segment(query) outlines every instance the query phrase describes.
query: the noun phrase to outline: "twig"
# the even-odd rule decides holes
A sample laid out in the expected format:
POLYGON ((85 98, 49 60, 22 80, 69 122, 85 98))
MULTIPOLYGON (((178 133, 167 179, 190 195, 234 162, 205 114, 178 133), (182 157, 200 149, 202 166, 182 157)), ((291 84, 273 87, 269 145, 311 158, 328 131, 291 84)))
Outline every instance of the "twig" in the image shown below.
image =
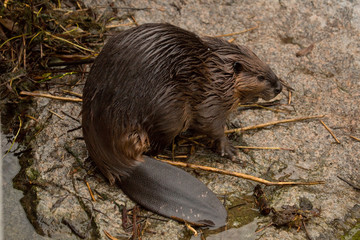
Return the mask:
POLYGON ((29 118, 37 122, 40 121, 34 117, 30 115, 26 114, 25 117, 29 118))
POLYGON ((139 25, 136 20, 134 16, 132 15, 131 14, 131 18, 135 25, 138 26, 139 26, 139 25))
POLYGON ((84 169, 84 167, 80 158, 77 153, 75 153, 66 143, 64 147, 67 152, 73 156, 80 167, 84 169))
POLYGON ((68 130, 67 133, 68 133, 78 130, 82 128, 81 124, 80 126, 73 128, 68 130))
POLYGON ((338 178, 346 183, 355 189, 360 191, 360 186, 357 186, 353 183, 348 180, 345 179, 339 176, 337 176, 338 178))
POLYGON ((172 145, 171 152, 172 160, 175 160, 175 151, 176 147, 175 143, 175 139, 172 140, 172 145))
MULTIPOLYGON (((319 115, 315 116, 303 117, 291 119, 287 119, 271 122, 266 123, 242 128, 238 128, 234 129, 226 130, 225 133, 226 134, 237 132, 239 132, 256 129, 278 124, 283 123, 294 122, 299 121, 312 119, 317 118, 322 118, 326 116, 327 115, 319 115)), ((192 137, 186 139, 192 140, 192 141, 206 137, 206 135, 199 135, 192 137)))
POLYGON ((220 35, 214 36, 212 37, 225 37, 237 35, 250 31, 251 31, 258 28, 259 27, 259 23, 257 22, 255 23, 258 24, 254 27, 247 29, 246 29, 242 31, 232 33, 220 35))
POLYGON ((196 137, 192 137, 188 138, 180 136, 180 138, 181 138, 189 142, 191 142, 202 147, 206 148, 206 145, 202 143, 195 141, 196 137))
POLYGON ((230 43, 231 43, 235 41, 235 38, 232 38, 227 41, 230 43))
POLYGON ((263 179, 249 175, 241 173, 230 171, 225 170, 216 168, 203 166, 194 164, 180 162, 176 162, 167 160, 162 160, 158 159, 161 161, 175 166, 185 167, 200 170, 208 171, 237 177, 257 182, 264 184, 268 186, 275 185, 313 185, 322 184, 326 183, 324 181, 306 182, 273 182, 263 179))
POLYGON ((308 239, 308 240, 312 240, 312 238, 308 232, 305 224, 305 222, 302 218, 301 222, 302 220, 302 224, 304 228, 304 230, 308 239))
POLYGON ((260 232, 264 230, 274 224, 273 223, 272 221, 271 223, 270 223, 263 227, 255 231, 255 233, 256 233, 260 232))
POLYGON ((12 148, 15 143, 16 140, 19 134, 22 127, 22 121, 20 117, 21 116, 18 116, 19 122, 19 128, 15 136, 9 149, 8 150, 3 156, 1 160, 2 162, 3 160, 7 154, 11 151, 12 148))
POLYGON ((95 52, 94 50, 83 47, 70 41, 60 37, 54 35, 49 32, 45 31, 44 32, 45 34, 50 36, 61 41, 65 42, 74 46, 80 49, 90 52, 95 52))
POLYGON ((117 7, 117 9, 129 10, 140 11, 147 11, 152 9, 153 8, 147 7, 142 8, 128 7, 117 7))
POLYGON ((82 239, 84 239, 87 237, 84 234, 80 233, 80 231, 73 226, 70 222, 65 219, 64 220, 63 218, 62 223, 68 226, 73 233, 82 239))
POLYGON ((292 101, 292 91, 288 91, 289 95, 288 93, 288 105, 290 105, 292 101))
POLYGON ((295 91, 295 89, 291 87, 290 86, 285 80, 281 79, 279 79, 282 85, 283 86, 289 91, 295 91))
POLYGON ((71 95, 77 96, 81 98, 82 98, 82 94, 67 90, 62 89, 61 91, 65 92, 66 93, 73 94, 71 95))
POLYGON ((104 234, 111 240, 118 240, 118 239, 114 237, 109 233, 105 230, 103 230, 104 234))
POLYGON ((264 102, 260 102, 253 104, 241 104, 237 105, 240 107, 247 107, 260 106, 267 107, 276 106, 280 105, 280 101, 279 100, 276 100, 272 101, 264 102))
POLYGON ((171 156, 161 155, 160 154, 156 156, 159 157, 169 159, 175 158, 182 159, 186 159, 189 157, 185 155, 181 155, 170 157, 171 156))
POLYGON ((260 108, 276 112, 282 112, 286 113, 289 111, 286 111, 278 109, 274 109, 264 106, 263 106, 259 104, 249 104, 247 105, 239 104, 239 107, 243 107, 247 108, 245 107, 252 108, 250 107, 255 108, 260 108))
POLYGON ((185 226, 192 232, 195 237, 199 234, 197 232, 189 223, 185 222, 185 226))
POLYGON ((236 208, 240 208, 248 203, 240 203, 232 206, 227 207, 228 211, 229 210, 236 208))
POLYGON ((325 115, 315 115, 317 116, 312 116, 296 118, 292 119, 287 119, 271 122, 266 123, 253 126, 246 127, 227 130, 225 132, 226 134, 230 133, 239 132, 243 131, 250 130, 267 127, 268 126, 275 125, 283 123, 286 123, 299 121, 325 117, 325 115))
POLYGON ((79 98, 74 98, 62 97, 56 96, 49 94, 40 93, 34 92, 21 91, 20 94, 20 95, 24 95, 36 97, 42 97, 54 99, 67 101, 80 102, 83 100, 79 98))
POLYGON ((23 73, 22 73, 18 75, 5 82, 3 82, 0 86, 1 86, 5 85, 9 83, 10 88, 12 88, 12 85, 13 81, 25 76, 27 75, 23 73))
POLYGON ((0 49, 7 43, 12 40, 18 38, 28 35, 30 34, 23 34, 21 35, 15 36, 10 38, 5 41, 0 45, 0 49))
POLYGON ((328 126, 321 120, 319 120, 320 122, 325 128, 332 136, 339 145, 340 143, 340 142, 328 126))
POLYGON ((51 110, 49 110, 49 112, 55 115, 61 119, 63 120, 64 118, 55 112, 51 110))
POLYGON ((86 180, 84 180, 86 184, 90 194, 93 201, 95 202, 96 200, 93 194, 89 184, 86 180))
POLYGON ((310 44, 308 47, 304 48, 303 48, 296 53, 296 57, 300 57, 305 56, 311 53, 311 52, 314 48, 315 44, 314 46, 314 43, 310 44))
POLYGON ((23 52, 23 57, 24 55, 23 60, 23 66, 25 70, 27 68, 26 65, 27 54, 26 49, 26 44, 25 35, 23 35, 22 39, 23 37, 23 47, 24 45, 23 52))
POLYGON ((274 147, 263 147, 247 146, 234 146, 235 148, 244 149, 253 149, 268 150, 281 150, 294 151, 296 150, 288 148, 274 147))
POLYGON ((360 142, 360 138, 358 138, 354 136, 350 135, 349 137, 354 138, 352 139, 356 140, 360 142))
POLYGON ((80 120, 72 116, 66 112, 61 110, 61 113, 73 120, 79 123, 80 123, 80 120))
POLYGON ((148 218, 146 218, 144 224, 143 223, 141 231, 141 235, 142 237, 145 233, 145 230, 146 232, 149 226, 150 226, 150 222, 149 222, 148 218))
POLYGON ((72 61, 66 61, 58 62, 48 63, 47 65, 48 67, 63 66, 69 66, 76 65, 89 64, 94 62, 95 58, 87 58, 89 59, 84 59, 72 61))
POLYGON ((129 22, 129 23, 120 24, 108 25, 104 27, 107 29, 120 27, 129 26, 136 24, 133 22, 129 22))

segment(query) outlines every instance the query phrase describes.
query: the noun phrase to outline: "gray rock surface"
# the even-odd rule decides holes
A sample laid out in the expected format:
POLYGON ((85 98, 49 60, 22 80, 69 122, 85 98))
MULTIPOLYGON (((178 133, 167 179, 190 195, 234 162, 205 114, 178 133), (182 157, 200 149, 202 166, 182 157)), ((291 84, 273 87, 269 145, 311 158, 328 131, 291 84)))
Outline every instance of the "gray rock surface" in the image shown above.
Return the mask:
MULTIPOLYGON (((306 224, 308 233, 313 239, 337 239, 359 224, 360 214, 360 192, 338 178, 339 176, 360 186, 360 142, 348 137, 352 135, 360 139, 360 3, 356 1, 249 1, 197 1, 193 0, 163 1, 124 0, 115 2, 113 7, 119 7, 119 13, 131 12, 139 24, 150 22, 169 22, 202 35, 218 35, 241 31, 259 25, 255 30, 233 36, 235 43, 246 45, 273 68, 277 75, 287 81, 294 90, 291 105, 287 105, 287 91, 278 97, 283 105, 277 108, 288 110, 284 112, 277 112, 261 109, 238 111, 232 116, 231 123, 247 126, 288 118, 326 114, 323 120, 333 131, 341 143, 337 144, 326 129, 316 120, 283 124, 258 130, 247 131, 242 134, 242 141, 251 146, 277 146, 295 149, 295 152, 260 150, 240 153, 243 164, 237 164, 221 158, 210 151, 199 148, 189 162, 250 174, 272 180, 324 180, 327 184, 314 186, 280 187, 267 187, 265 191, 269 196, 271 205, 277 209, 284 205, 298 204, 299 198, 304 197, 310 200, 315 208, 321 208, 321 216, 310 219, 306 224), (297 51, 314 43, 314 48, 307 56, 295 57, 297 51), (125 10, 121 7, 150 8, 146 10, 125 10)), ((110 186, 100 174, 92 172, 92 164, 85 160, 87 155, 84 141, 76 139, 82 136, 81 129, 69 131, 79 126, 80 104, 39 98, 34 101, 33 114, 45 126, 33 142, 34 157, 26 172, 33 186, 27 197, 37 215, 33 222, 42 233, 56 239, 79 239, 80 235, 88 239, 107 239, 104 230, 118 238, 131 236, 122 227, 120 205, 134 206, 132 202, 115 186, 110 186), (96 201, 92 201, 85 180, 89 183, 95 194, 96 201), (63 119, 51 114, 49 109, 59 113, 63 119)), ((271 226, 255 235, 253 223, 248 229, 240 228, 237 234, 235 228, 208 238, 215 239, 235 239, 245 235, 247 239, 307 239, 305 231, 287 227, 277 228, 271 226)), ((228 176, 199 172, 197 176, 219 195, 229 194, 239 198, 252 192, 255 183, 228 176)), ((163 221, 150 219, 143 239, 171 239, 188 238, 189 233, 182 224, 150 214, 163 221)), ((85 0, 86 5, 90 7, 98 6, 98 11, 104 11, 107 1, 85 0)), ((262 227, 271 222, 271 218, 258 215, 257 224, 262 227)), ((72 90, 82 92, 82 84, 72 90)), ((227 207, 231 207, 231 200, 226 200, 227 207)), ((233 222, 231 226, 245 225, 233 222)), ((145 210, 141 213, 150 215, 145 210)))

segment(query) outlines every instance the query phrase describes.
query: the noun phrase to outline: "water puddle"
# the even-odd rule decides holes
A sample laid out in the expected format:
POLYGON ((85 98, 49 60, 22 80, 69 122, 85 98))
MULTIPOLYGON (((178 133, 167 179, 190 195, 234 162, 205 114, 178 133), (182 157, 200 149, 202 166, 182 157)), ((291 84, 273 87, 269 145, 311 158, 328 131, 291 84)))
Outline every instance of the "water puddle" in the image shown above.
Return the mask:
POLYGON ((202 240, 204 236, 208 240, 236 240, 240 239, 245 240, 252 240, 257 239, 260 234, 256 233, 256 231, 258 228, 259 219, 260 214, 259 214, 258 210, 254 209, 254 200, 252 194, 246 195, 241 195, 235 194, 229 197, 230 204, 228 208, 228 218, 227 231, 222 228, 215 230, 205 230, 202 236, 193 236, 189 239, 194 240, 202 240))
MULTIPOLYGON (((17 156, 22 150, 16 142, 10 152, 6 155, 2 161, 2 178, 3 222, 3 239, 9 240, 30 239, 39 240, 50 239, 38 235, 31 224, 28 220, 25 212, 19 200, 23 197, 23 192, 14 188, 13 185, 13 179, 18 173, 20 169, 19 161, 17 156)), ((2 156, 5 154, 10 147, 13 136, 9 135, 1 134, 2 156)))

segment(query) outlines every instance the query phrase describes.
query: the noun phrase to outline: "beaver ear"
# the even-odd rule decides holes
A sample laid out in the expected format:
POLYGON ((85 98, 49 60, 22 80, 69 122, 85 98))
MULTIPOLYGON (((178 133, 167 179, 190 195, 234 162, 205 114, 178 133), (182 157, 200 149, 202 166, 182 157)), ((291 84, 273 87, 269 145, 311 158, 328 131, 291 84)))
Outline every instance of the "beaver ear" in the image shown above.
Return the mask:
POLYGON ((236 61, 233 65, 234 72, 237 74, 241 72, 243 69, 243 67, 241 63, 237 62, 236 61))

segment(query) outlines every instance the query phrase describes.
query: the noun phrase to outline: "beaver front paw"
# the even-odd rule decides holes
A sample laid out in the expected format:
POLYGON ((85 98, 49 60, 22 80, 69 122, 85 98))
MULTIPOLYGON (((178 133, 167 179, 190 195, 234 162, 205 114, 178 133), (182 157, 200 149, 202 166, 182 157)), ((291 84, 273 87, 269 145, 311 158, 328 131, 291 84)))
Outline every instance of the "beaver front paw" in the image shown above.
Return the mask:
POLYGON ((231 144, 227 138, 227 137, 224 136, 224 137, 218 140, 217 143, 218 151, 222 157, 226 157, 234 161, 239 157, 239 151, 233 146, 231 144))

